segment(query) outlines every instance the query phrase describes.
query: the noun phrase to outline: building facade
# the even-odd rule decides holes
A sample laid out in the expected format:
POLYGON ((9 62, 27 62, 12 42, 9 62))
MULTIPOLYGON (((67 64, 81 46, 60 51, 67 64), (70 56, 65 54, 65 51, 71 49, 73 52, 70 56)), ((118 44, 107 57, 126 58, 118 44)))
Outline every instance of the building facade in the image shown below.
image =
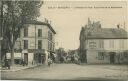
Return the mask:
MULTIPOLYGON (((54 38, 56 33, 49 23, 48 22, 32 21, 31 22, 27 22, 25 25, 25 27, 21 29, 20 36, 17 40, 15 46, 15 52, 14 56, 15 62, 16 64, 20 64, 21 60, 23 60, 26 62, 24 63, 31 64, 46 64, 47 62, 48 56, 52 55, 52 52, 53 54, 55 47, 54 49, 55 43, 55 38, 54 38)), ((8 59, 10 59, 10 53, 8 53, 6 54, 8 59)))
POLYGON ((84 54, 86 54, 87 63, 96 63, 100 64, 105 63, 128 63, 128 33, 123 29, 118 26, 116 27, 118 28, 102 28, 100 22, 95 22, 91 23, 90 19, 88 22, 88 24, 84 29, 84 33, 80 35, 83 35, 80 40, 82 41, 80 42, 82 46, 81 47, 82 50, 84 50, 84 54))

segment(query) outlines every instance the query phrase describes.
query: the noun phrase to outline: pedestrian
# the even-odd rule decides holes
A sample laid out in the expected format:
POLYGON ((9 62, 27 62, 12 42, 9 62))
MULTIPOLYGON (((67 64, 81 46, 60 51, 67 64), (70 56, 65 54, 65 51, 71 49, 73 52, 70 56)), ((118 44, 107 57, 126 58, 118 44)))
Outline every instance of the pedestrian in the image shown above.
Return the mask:
POLYGON ((23 59, 23 66, 25 66, 25 61, 23 59))
POLYGON ((5 66, 5 62, 0 63, 2 64, 2 68, 6 67, 5 66))
POLYGON ((10 69, 10 61, 8 59, 8 69, 10 69))
POLYGON ((7 68, 7 59, 3 60, 5 61, 5 68, 7 68))
POLYGON ((48 64, 49 68, 51 64, 51 59, 49 57, 48 59, 48 64))
POLYGON ((8 59, 6 59, 5 62, 5 67, 8 69, 10 69, 10 63, 8 59))
POLYGON ((23 59, 21 59, 21 65, 23 65, 23 59))

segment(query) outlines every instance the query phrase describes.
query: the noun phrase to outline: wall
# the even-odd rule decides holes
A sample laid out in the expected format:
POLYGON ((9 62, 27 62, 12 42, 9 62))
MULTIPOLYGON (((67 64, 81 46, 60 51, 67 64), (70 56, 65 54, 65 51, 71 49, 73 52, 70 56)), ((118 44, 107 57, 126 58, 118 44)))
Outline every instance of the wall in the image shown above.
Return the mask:
POLYGON ((36 49, 38 49, 38 40, 42 40, 42 49, 46 49, 47 51, 47 42, 45 42, 49 40, 47 40, 48 38, 48 30, 49 30, 47 26, 45 25, 29 25, 28 30, 28 37, 24 37, 24 29, 21 30, 21 33, 20 40, 18 39, 15 45, 15 48, 18 49, 20 45, 19 44, 21 41, 21 47, 23 50, 23 44, 24 44, 23 40, 28 40, 28 49, 35 49, 35 44, 36 46, 36 49), (42 29, 42 37, 38 37, 38 29, 42 29), (35 31, 35 26, 36 28, 36 32, 35 31), (36 38, 35 39, 35 34, 36 34, 36 38), (36 44, 35 43, 36 40, 36 44))
POLYGON ((34 59, 33 60, 34 55, 34 51, 30 53, 29 52, 28 50, 29 49, 33 50, 36 48, 38 51, 38 40, 42 40, 42 49, 46 50, 45 51, 46 56, 46 60, 45 63, 47 63, 48 55, 48 42, 54 43, 54 36, 55 36, 53 32, 49 29, 50 28, 46 26, 48 25, 40 25, 29 24, 25 25, 28 27, 28 36, 26 37, 24 37, 24 29, 21 29, 20 36, 21 37, 17 39, 17 41, 15 45, 15 49, 20 49, 21 47, 23 55, 22 58, 24 58, 24 53, 28 53, 28 58, 29 64, 32 64, 32 62, 34 59), (24 40, 28 40, 28 49, 26 49, 23 49, 24 44, 24 40), (48 38, 48 34, 49 30, 53 35, 53 40, 49 40, 48 38), (38 37, 38 29, 42 29, 42 37, 38 37), (35 42, 36 40, 36 44, 35 42))
POLYGON ((98 50, 92 51, 93 50, 88 50, 87 53, 87 63, 96 64, 109 63, 110 63, 110 58, 108 54, 106 54, 104 55, 104 59, 103 60, 99 60, 98 57, 98 53, 99 51, 98 50))
POLYGON ((127 58, 122 54, 120 54, 120 53, 128 50, 128 39, 90 39, 89 41, 88 39, 87 47, 88 51, 87 49, 87 59, 88 63, 100 63, 98 64, 103 63, 110 63, 110 52, 115 52, 116 53, 115 57, 114 61, 115 59, 115 63, 117 63, 121 62, 119 63, 128 62, 127 58), (99 60, 98 57, 98 52, 105 52, 104 57, 104 59, 103 60, 99 60), (103 47, 100 46, 100 42, 103 41, 103 47), (93 46, 92 44, 91 46, 90 42, 94 42, 93 46), (113 42, 113 47, 112 45, 113 42), (119 57, 119 62, 118 60, 119 57), (123 40, 123 44, 122 42, 123 40))
MULTIPOLYGON (((34 59, 34 53, 28 53, 28 65, 32 65, 32 63, 34 59)), ((24 53, 22 56, 23 60, 24 58, 24 53)))
MULTIPOLYGON (((96 50, 94 49, 99 50, 128 50, 128 39, 93 39, 88 39, 87 45, 87 49, 96 50), (91 49, 90 45, 90 42, 95 42, 95 46, 94 44, 91 49), (102 40, 103 42, 103 47, 98 46, 100 45, 100 41, 102 40), (111 42, 115 44, 114 45, 113 47, 109 45, 111 45, 110 41, 111 42), (122 42, 123 40, 123 44, 122 42)), ((85 45, 86 47, 86 42, 85 45)))
MULTIPOLYGON (((14 59, 24 59, 24 53, 14 53, 14 59)), ((32 53, 28 53, 28 64, 31 65, 32 65, 34 54, 32 53)), ((11 59, 11 53, 6 53, 6 55, 7 59, 11 59)))
POLYGON ((104 40, 104 49, 107 50, 128 50, 128 39, 113 39, 109 40, 104 40), (114 47, 112 47, 110 46, 110 42, 113 42, 114 43, 114 47))

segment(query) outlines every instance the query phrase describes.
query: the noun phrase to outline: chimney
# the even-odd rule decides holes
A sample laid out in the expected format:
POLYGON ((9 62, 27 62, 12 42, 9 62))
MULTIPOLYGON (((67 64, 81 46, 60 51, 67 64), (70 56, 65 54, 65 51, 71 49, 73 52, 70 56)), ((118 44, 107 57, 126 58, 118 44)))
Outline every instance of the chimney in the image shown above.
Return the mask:
POLYGON ((118 24, 117 26, 118 30, 120 28, 120 24, 118 24))
POLYGON ((88 20, 88 27, 91 27, 92 23, 91 25, 91 21, 89 17, 88 20))
POLYGON ((45 17, 45 22, 47 22, 47 19, 45 17))

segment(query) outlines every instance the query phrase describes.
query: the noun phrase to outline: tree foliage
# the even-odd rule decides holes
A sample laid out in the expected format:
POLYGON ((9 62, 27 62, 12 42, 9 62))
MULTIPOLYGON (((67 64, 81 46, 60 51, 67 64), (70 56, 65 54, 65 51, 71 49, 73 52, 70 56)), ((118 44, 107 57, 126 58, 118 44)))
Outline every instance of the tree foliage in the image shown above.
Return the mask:
POLYGON ((7 13, 5 14, 4 25, 5 25, 4 28, 4 36, 6 36, 7 40, 8 38, 10 48, 13 47, 14 44, 17 39, 21 28, 24 27, 24 23, 31 20, 35 19, 40 15, 39 12, 39 8, 41 7, 42 3, 39 1, 5 1, 4 3, 7 7, 7 13))
POLYGON ((26 25, 24 25, 27 21, 36 20, 37 17, 39 17, 40 13, 39 13, 41 5, 42 7, 43 2, 41 1, 13 1, 9 0, 11 1, 0 1, 2 3, 0 9, 1 7, 1 16, 0 16, 2 20, 1 21, 3 32, 3 43, 2 43, 3 45, 1 46, 7 46, 3 49, 13 50, 14 48, 15 42, 17 39, 19 37, 21 28, 22 28, 26 25))

